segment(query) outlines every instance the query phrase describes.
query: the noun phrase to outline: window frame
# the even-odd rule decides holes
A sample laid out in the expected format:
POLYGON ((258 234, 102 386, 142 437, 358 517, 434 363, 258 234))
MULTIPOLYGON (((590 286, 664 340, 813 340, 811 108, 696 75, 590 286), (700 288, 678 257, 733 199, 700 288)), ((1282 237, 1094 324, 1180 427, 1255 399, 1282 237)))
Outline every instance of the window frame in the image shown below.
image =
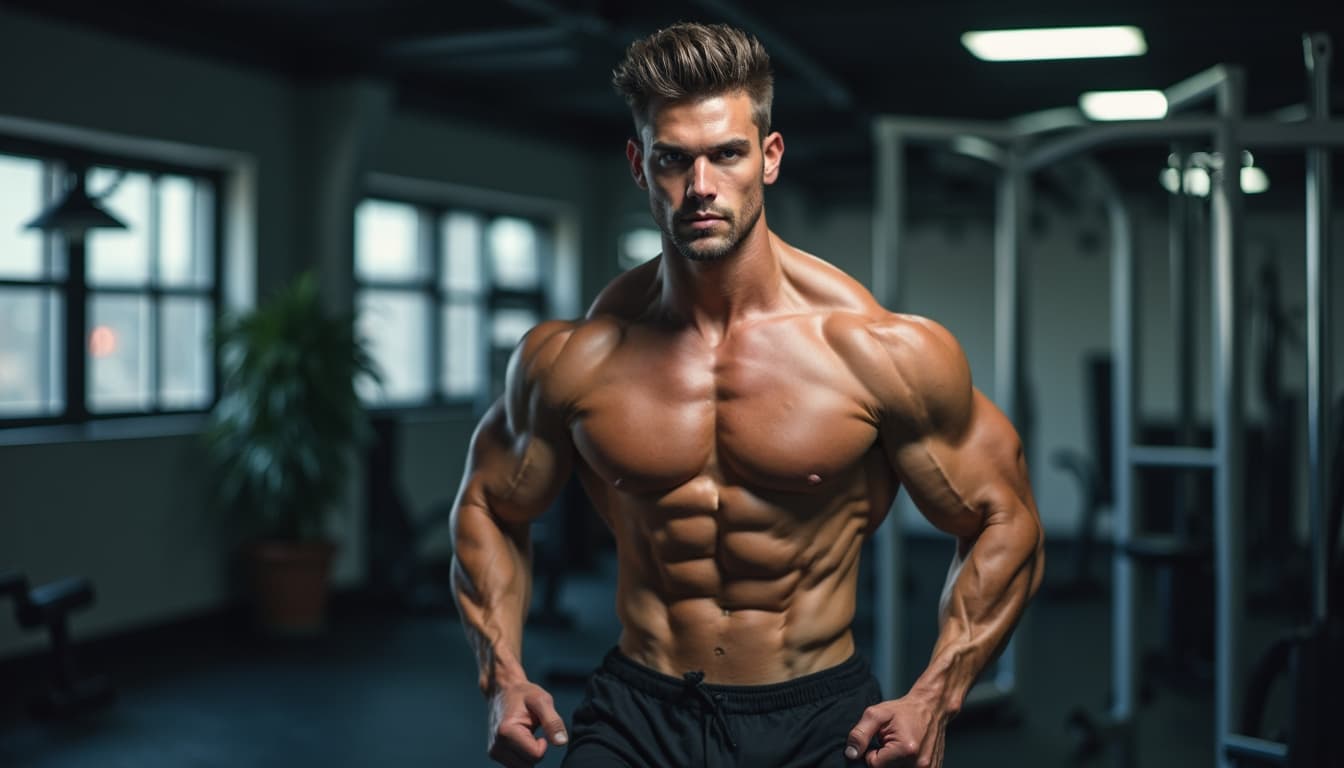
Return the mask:
POLYGON ((469 193, 458 197, 423 196, 377 187, 366 190, 355 206, 370 201, 409 206, 416 212, 418 257, 427 261, 425 276, 411 279, 371 279, 361 276, 355 263, 359 255, 352 250, 351 270, 354 304, 358 308, 363 291, 391 291, 424 296, 429 301, 428 330, 426 341, 428 395, 422 398, 362 402, 372 412, 391 414, 441 408, 472 408, 480 412, 497 398, 503 377, 494 375, 494 356, 498 350, 491 337, 490 317, 496 310, 521 308, 535 311, 539 323, 553 315, 557 303, 552 291, 552 273, 556 263, 560 223, 556 213, 534 207, 493 204, 469 193), (534 288, 503 287, 496 283, 489 257, 488 230, 491 222, 500 218, 519 219, 529 222, 538 234, 536 283, 534 288), (447 362, 443 353, 443 311, 449 306, 472 306, 479 312, 480 322, 477 329, 478 382, 474 392, 460 395, 447 394, 442 380, 447 362), (444 285, 444 228, 447 218, 454 213, 470 215, 479 220, 477 257, 482 289, 474 293, 444 285))
MULTIPOLYGON (((66 252, 64 274, 58 278, 48 274, 36 279, 0 277, 0 286, 54 290, 62 302, 62 326, 58 345, 50 353, 62 359, 60 375, 63 404, 60 412, 49 415, 0 416, 0 429, 87 424, 96 422, 206 414, 218 399, 220 384, 218 355, 212 343, 205 350, 211 365, 208 399, 199 407, 164 407, 159 390, 163 343, 160 304, 165 297, 180 296, 207 299, 211 328, 217 327, 223 312, 225 173, 218 169, 176 163, 138 154, 83 149, 67 145, 0 133, 0 154, 43 162, 44 203, 53 199, 52 179, 72 163, 116 168, 127 172, 148 174, 153 182, 163 175, 183 176, 208 182, 213 188, 211 211, 213 227, 207 242, 212 250, 208 289, 157 284, 157 233, 151 232, 150 278, 142 285, 95 286, 90 283, 86 261, 83 274, 75 275, 66 252), (89 299, 94 295, 142 296, 149 303, 150 407, 143 409, 93 410, 88 383, 90 356, 84 344, 89 328, 89 299), (85 331, 76 339, 64 322, 72 295, 85 303, 85 331), (67 361, 77 352, 84 357, 82 398, 71 398, 75 389, 67 361)), ((49 260, 65 245, 57 235, 43 232, 43 252, 49 260)), ((150 216, 157 221, 158 195, 151 195, 150 216)))

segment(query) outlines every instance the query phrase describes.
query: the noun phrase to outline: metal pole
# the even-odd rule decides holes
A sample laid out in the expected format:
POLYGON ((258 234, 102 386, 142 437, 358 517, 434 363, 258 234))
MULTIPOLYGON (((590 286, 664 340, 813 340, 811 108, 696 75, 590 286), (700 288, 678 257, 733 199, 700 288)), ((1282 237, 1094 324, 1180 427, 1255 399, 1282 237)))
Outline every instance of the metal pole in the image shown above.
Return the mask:
MULTIPOLYGON (((1195 444, 1194 415, 1195 402, 1194 385, 1195 279, 1194 262, 1191 244, 1191 210, 1193 199, 1184 189, 1184 172, 1189 163, 1189 155, 1185 147, 1177 145, 1173 153, 1177 160, 1176 166, 1181 172, 1181 180, 1177 190, 1170 198, 1169 250, 1170 254, 1170 299, 1172 331, 1177 378, 1178 434, 1175 441, 1176 445, 1189 446, 1195 444)), ((1183 498, 1187 502, 1193 498, 1186 494, 1183 498)))
POLYGON ((1240 305, 1241 293, 1240 215, 1241 205, 1240 173, 1241 146, 1237 126, 1243 113, 1244 75, 1240 69, 1229 67, 1218 93, 1218 111, 1222 121, 1216 136, 1216 149, 1223 162, 1214 175, 1211 193, 1211 230, 1213 293, 1214 448, 1219 459, 1214 474, 1214 513, 1216 573, 1215 741, 1217 766, 1232 768, 1231 759, 1223 748, 1241 710, 1240 659, 1244 606, 1244 525, 1241 487, 1243 426, 1242 413, 1240 305))
POLYGON ((900 309, 901 272, 900 265, 900 243, 905 223, 905 184, 906 140, 902 132, 890 129, 878 123, 873 131, 876 148, 876 199, 874 216, 872 270, 872 287, 875 298, 887 309, 900 309))
POLYGON ((1281 147, 1308 148, 1344 146, 1344 121, 1336 120, 1316 119, 1304 122, 1288 124, 1265 120, 1248 120, 1242 122, 1242 141, 1244 145, 1269 149, 1281 147))
MULTIPOLYGON (((1024 305, 1024 269, 1022 249, 1022 232, 1028 200, 1027 176, 1020 163, 1020 150, 1011 146, 1005 154, 1005 163, 998 183, 995 243, 995 399, 1018 430, 1028 457, 1031 444, 1030 425, 1021 365, 1025 350, 1024 305)), ((996 663, 993 683, 999 696, 1010 694, 1014 689, 1017 665, 1015 639, 1010 639, 996 663)))
POLYGON ((1020 431, 1024 411, 1021 403, 1019 357, 1022 328, 1021 286, 1022 268, 1020 250, 1026 180, 1018 159, 1018 154, 1014 149, 1009 154, 997 186, 997 209, 994 251, 995 324, 994 349, 995 369, 994 392, 999 406, 1020 431))
MULTIPOLYGON (((1177 142, 1172 148, 1172 167, 1179 169, 1177 189, 1169 197, 1169 215, 1168 238, 1170 287, 1169 300, 1173 345, 1177 411, 1175 444, 1179 446, 1195 446, 1195 316, 1194 263, 1190 237, 1194 197, 1186 192, 1184 181, 1190 158, 1189 148, 1177 142)), ((1182 648, 1187 638, 1181 636, 1175 616, 1182 611, 1176 591, 1180 586, 1174 568, 1161 568, 1155 575, 1158 581, 1163 644, 1174 650, 1182 648)), ((1193 534, 1191 506, 1196 498, 1196 478, 1190 470, 1176 473, 1172 496, 1172 533, 1182 541, 1193 534)))
POLYGON ((1216 65, 1167 88, 1164 93, 1168 104, 1168 115, 1205 99, 1216 97, 1228 77, 1229 69, 1226 65, 1216 65))
MULTIPOLYGON (((1308 502, 1311 548, 1312 618, 1319 626, 1328 619, 1328 565, 1334 543, 1328 540, 1327 506, 1330 502, 1330 439, 1332 395, 1331 322, 1329 311, 1330 274, 1331 156, 1324 148, 1316 147, 1307 151, 1306 204, 1307 357, 1307 402, 1309 483, 1308 502)), ((1304 48, 1311 87, 1310 102, 1315 122, 1329 120, 1329 69, 1332 53, 1330 39, 1325 33, 1304 35, 1304 48)))
POLYGON ((1179 117, 1156 121, 1125 122, 1101 125, 1093 125, 1084 130, 1074 132, 1037 144, 1027 153, 1023 162, 1026 171, 1034 171, 1095 149, 1118 144, 1147 143, 1172 140, 1187 137, 1201 138, 1212 135, 1221 123, 1218 119, 1202 117, 1179 117))
MULTIPOLYGON (((873 286, 875 296, 882 305, 890 309, 898 308, 900 287, 900 241, 905 222, 905 141, 903 135, 878 123, 874 131, 876 150, 876 201, 874 215, 873 286)), ((874 670, 885 695, 893 698, 904 694, 902 617, 903 613, 903 540, 899 505, 893 504, 886 521, 877 531, 875 545, 875 589, 874 670)))
POLYGON ((1091 173, 1102 182, 1111 237, 1111 300, 1113 360, 1112 371, 1113 404, 1112 463, 1113 481, 1112 570, 1112 703, 1109 715, 1111 722, 1117 726, 1114 761, 1118 767, 1133 764, 1134 723, 1137 695, 1138 652, 1136 594, 1136 574, 1133 559, 1124 554, 1135 532, 1133 508, 1133 456, 1138 360, 1134 353, 1137 326, 1135 314, 1137 284, 1130 218, 1117 192, 1097 167, 1091 173))

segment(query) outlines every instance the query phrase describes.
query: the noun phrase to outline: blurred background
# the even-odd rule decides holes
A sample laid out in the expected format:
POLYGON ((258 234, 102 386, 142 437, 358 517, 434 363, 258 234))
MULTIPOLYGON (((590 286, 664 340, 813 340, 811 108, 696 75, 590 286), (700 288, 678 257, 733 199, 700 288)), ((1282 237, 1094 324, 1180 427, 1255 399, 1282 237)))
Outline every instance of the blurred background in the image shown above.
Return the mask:
MULTIPOLYGON (((1342 650, 1326 631, 1312 653, 1275 639, 1320 622, 1317 561, 1338 556, 1338 529, 1313 524, 1312 508, 1338 520, 1338 429, 1329 416, 1344 380, 1342 312, 1325 313, 1324 376, 1308 376, 1310 268, 1317 222, 1341 223, 1339 203, 1307 194, 1341 180, 1337 167, 1303 153, 1307 127, 1337 148, 1341 131, 1313 106, 1334 96, 1325 49, 1304 57, 1304 33, 1342 33, 1338 12, 1316 3, 815 3, 702 0, 659 9, 595 0, 517 0, 456 5, 401 0, 0 1, 0 369, 0 766, 485 765, 485 710, 448 588, 449 512, 475 421, 500 391, 509 351, 542 318, 579 316, 610 278, 658 254, 659 238, 623 157, 630 116, 608 81, 628 42, 681 19, 735 24, 757 35, 771 53, 776 76, 774 123, 787 142, 781 181, 766 192, 769 225, 786 240, 843 268, 895 309, 934 317, 963 342, 978 386, 1010 412, 1024 437, 1047 542, 1047 577, 987 702, 954 722, 946 765, 1227 765, 1223 721, 1280 745, 1299 745, 1320 721, 1305 714, 1339 678, 1312 660, 1342 650), (1177 112, 1175 85, 1242 84, 1242 113, 1275 140, 1245 147, 1226 254, 1241 277, 1226 305, 1215 290, 1220 163, 1211 98, 1177 112), (1188 128, 1069 153, 1026 174, 1005 210, 1005 157, 1103 125, 1081 109, 1084 93, 1139 90, 1170 98, 1145 118, 1188 128), (258 617, 256 537, 279 531, 312 544, 332 587, 324 613, 258 617), (1126 26, 1127 52, 1077 31, 1062 59, 1002 61, 976 47, 978 30, 1126 26), (1115 204, 1127 212, 1133 265, 1132 408, 1116 398, 1115 204), (1199 448, 1205 458, 1116 478, 1114 425, 1128 412, 1138 445, 1199 448), (1236 623, 1219 624, 1216 537, 1220 476, 1234 490, 1236 623), (1120 487, 1147 542, 1113 546, 1120 487), (1116 614, 1115 561, 1134 564, 1133 612, 1116 614), (1233 679, 1218 669, 1218 638, 1234 636, 1233 679), (252 519, 264 492, 290 499, 264 520, 252 519), (1218 338, 1237 351, 1236 365, 1219 372, 1218 338), (1213 318, 1220 306, 1237 319, 1224 335, 1213 318), (1113 674, 1120 657, 1134 660, 1126 684, 1113 674), (345 400, 321 384, 353 379, 345 400), (302 435, 275 425, 319 424, 302 435)), ((581 493, 571 486, 536 526, 536 585, 525 650, 528 668, 569 714, 589 672, 616 641, 612 545, 581 493)), ((865 557, 856 639, 894 680, 912 680, 927 658, 951 542, 904 508, 865 557)), ((1318 289, 1317 307, 1339 306, 1344 269, 1336 268, 1318 289)), ((1277 764, 1326 765, 1295 746, 1277 764)))

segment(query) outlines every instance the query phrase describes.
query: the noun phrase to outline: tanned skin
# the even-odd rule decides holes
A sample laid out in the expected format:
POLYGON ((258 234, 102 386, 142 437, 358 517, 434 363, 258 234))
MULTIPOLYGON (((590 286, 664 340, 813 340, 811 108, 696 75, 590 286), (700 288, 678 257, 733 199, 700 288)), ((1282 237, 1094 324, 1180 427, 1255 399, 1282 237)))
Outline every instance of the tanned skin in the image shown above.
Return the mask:
POLYGON ((1042 577, 1042 535, 1017 433, 997 408, 973 387, 966 358, 953 336, 932 321, 884 310, 863 287, 834 267, 781 241, 765 224, 762 188, 777 179, 784 146, 779 133, 760 136, 746 93, 731 92, 682 101, 653 103, 626 150, 631 170, 663 232, 663 256, 614 280, 581 322, 544 322, 526 336, 511 361, 505 394, 476 429, 454 516, 454 589, 490 708, 489 756, 505 766, 533 766, 550 745, 566 744, 565 726, 548 693, 529 680, 521 664, 522 629, 530 598, 530 527, 575 469, 616 540, 619 568, 616 603, 623 654, 668 676, 701 669, 709 683, 756 685, 785 681, 836 666, 856 651, 852 630, 861 546, 882 521, 902 484, 931 523, 958 541, 939 617, 940 632, 927 668, 905 696, 870 707, 848 735, 846 752, 873 766, 941 766, 946 728, 976 677, 1001 649, 1042 577))

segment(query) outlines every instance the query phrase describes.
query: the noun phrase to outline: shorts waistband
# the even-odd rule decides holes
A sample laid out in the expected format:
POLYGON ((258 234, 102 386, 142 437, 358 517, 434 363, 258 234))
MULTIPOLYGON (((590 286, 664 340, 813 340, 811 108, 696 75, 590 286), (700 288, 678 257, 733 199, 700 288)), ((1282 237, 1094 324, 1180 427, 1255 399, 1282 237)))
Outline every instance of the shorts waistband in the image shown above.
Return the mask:
MULTIPOLYGON (((727 685, 704 683, 699 684, 720 700, 722 708, 727 713, 758 714, 790 708, 853 691, 873 679, 866 661, 857 653, 841 664, 788 681, 761 685, 727 685)), ((664 674, 631 659, 614 647, 604 658, 600 669, 635 689, 654 697, 670 701, 684 700, 689 684, 684 679, 664 674)))

